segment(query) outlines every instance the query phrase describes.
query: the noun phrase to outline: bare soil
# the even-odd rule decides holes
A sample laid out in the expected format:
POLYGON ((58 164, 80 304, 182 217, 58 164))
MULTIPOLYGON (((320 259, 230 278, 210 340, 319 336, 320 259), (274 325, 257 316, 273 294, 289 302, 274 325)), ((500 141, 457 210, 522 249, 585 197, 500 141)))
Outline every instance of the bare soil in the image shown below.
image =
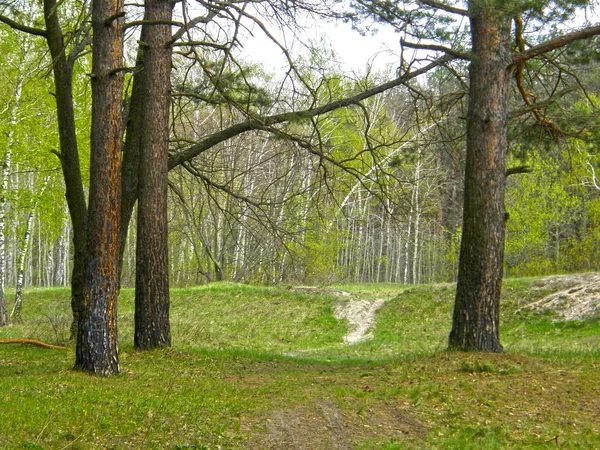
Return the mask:
POLYGON ((519 309, 542 313, 556 313, 561 321, 581 321, 600 316, 600 273, 594 273, 582 274, 566 275, 546 277, 539 280, 533 289, 553 291, 552 293, 534 302, 528 304, 519 309))
POLYGON ((382 307, 388 299, 372 299, 358 298, 348 292, 337 290, 307 287, 297 287, 296 291, 308 293, 324 293, 334 295, 338 300, 334 307, 334 317, 339 321, 343 320, 347 322, 348 326, 348 332, 344 337, 344 344, 351 345, 366 340, 372 339, 372 335, 370 332, 375 322, 375 318, 377 310, 382 307))
POLYGON ((365 411, 363 415, 345 413, 330 400, 322 400, 310 406, 300 406, 295 408, 274 410, 269 417, 263 420, 262 426, 267 430, 257 439, 249 444, 248 448, 255 449, 281 449, 286 448, 300 450, 329 449, 336 450, 343 450, 353 448, 357 443, 366 438, 380 440, 389 439, 401 435, 408 439, 422 439, 427 432, 427 427, 414 418, 414 413, 409 410, 396 409, 391 407, 381 408, 365 411))

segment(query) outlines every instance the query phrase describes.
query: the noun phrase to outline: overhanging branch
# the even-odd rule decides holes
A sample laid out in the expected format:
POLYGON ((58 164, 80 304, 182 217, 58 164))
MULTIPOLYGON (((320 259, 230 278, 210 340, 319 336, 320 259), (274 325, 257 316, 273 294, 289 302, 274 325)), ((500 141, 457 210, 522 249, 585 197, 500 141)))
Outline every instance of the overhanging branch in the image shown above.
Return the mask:
POLYGON ((456 59, 448 54, 421 68, 405 74, 391 81, 382 84, 354 96, 332 102, 322 106, 299 111, 283 113, 270 116, 253 118, 231 126, 223 130, 206 137, 190 147, 175 154, 170 157, 168 166, 170 170, 195 157, 210 148, 218 144, 245 132, 261 129, 284 122, 309 118, 324 114, 338 109, 356 104, 361 101, 403 84, 439 66, 456 59))

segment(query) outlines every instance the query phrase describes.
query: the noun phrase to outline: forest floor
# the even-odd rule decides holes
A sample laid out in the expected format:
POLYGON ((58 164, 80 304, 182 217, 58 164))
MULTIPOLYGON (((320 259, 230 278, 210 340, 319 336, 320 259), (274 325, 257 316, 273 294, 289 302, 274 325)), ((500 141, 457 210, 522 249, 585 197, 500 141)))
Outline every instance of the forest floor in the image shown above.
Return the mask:
POLYGON ((0 329, 0 339, 33 339, 70 347, 69 352, 16 345, 0 346, 0 448, 5 449, 373 449, 409 449, 600 448, 600 324, 595 294, 600 275, 590 274, 505 280, 501 308, 501 337, 505 354, 482 354, 445 351, 452 310, 454 285, 403 286, 380 284, 360 284, 315 288, 255 287, 224 282, 190 289, 174 289, 171 293, 173 350, 140 353, 133 349, 133 291, 124 289, 119 302, 120 355, 122 375, 104 380, 73 371, 73 344, 68 341, 69 293, 64 289, 27 290, 23 310, 24 323, 0 329))

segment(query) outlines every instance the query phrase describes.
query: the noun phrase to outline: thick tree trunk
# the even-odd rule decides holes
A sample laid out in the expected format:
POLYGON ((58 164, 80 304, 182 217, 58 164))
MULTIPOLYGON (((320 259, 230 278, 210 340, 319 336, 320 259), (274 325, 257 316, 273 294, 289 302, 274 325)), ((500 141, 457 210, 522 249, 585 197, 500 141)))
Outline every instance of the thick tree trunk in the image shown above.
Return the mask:
POLYGON ((94 0, 92 14, 93 38, 92 71, 92 115, 89 207, 88 218, 88 238, 84 293, 79 324, 75 368, 95 374, 106 376, 119 373, 117 334, 118 263, 118 235, 120 215, 120 166, 122 127, 122 98, 123 78, 121 69, 123 44, 122 35, 122 19, 116 19, 123 9, 122 0, 94 0))
POLYGON ((44 9, 46 29, 46 37, 53 63, 53 68, 60 148, 59 156, 64 177, 67 203, 72 223, 74 253, 71 287, 71 300, 73 319, 71 330, 72 337, 77 336, 77 327, 79 319, 79 312, 83 297, 83 290, 85 271, 86 233, 86 222, 87 214, 85 198, 82 181, 78 150, 72 92, 72 64, 67 60, 63 37, 57 13, 57 0, 44 0, 44 9))
POLYGON ((502 352, 499 337, 498 323, 503 264, 505 225, 504 195, 505 189, 505 158, 507 147, 507 124, 509 89, 511 72, 508 68, 511 62, 510 47, 510 18, 504 16, 502 12, 490 8, 480 9, 470 6, 473 56, 470 68, 470 92, 467 131, 467 151, 463 219, 463 230, 460 253, 458 280, 453 317, 452 330, 449 337, 449 348, 454 349, 493 352, 502 352))
MULTIPOLYGON (((136 263, 135 322, 134 344, 136 348, 144 350, 170 346, 168 256, 167 216, 168 160, 170 93, 171 49, 167 44, 171 37, 171 26, 154 24, 146 29, 144 51, 144 105, 142 109, 142 124, 143 130, 141 138, 139 176, 136 263)), ((145 4, 145 21, 171 21, 172 13, 172 3, 168 0, 147 0, 145 4)))

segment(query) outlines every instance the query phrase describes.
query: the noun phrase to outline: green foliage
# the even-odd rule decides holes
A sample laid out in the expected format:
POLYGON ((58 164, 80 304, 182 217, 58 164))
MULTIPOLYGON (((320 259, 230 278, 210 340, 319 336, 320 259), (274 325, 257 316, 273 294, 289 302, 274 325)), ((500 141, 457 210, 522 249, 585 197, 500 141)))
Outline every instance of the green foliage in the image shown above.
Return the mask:
POLYGON ((528 276, 595 269, 598 252, 598 222, 596 190, 591 185, 590 154, 575 146, 568 157, 549 153, 545 156, 533 155, 529 159, 533 171, 529 174, 514 175, 509 178, 506 204, 509 217, 507 222, 506 263, 507 274, 513 276, 528 276))

